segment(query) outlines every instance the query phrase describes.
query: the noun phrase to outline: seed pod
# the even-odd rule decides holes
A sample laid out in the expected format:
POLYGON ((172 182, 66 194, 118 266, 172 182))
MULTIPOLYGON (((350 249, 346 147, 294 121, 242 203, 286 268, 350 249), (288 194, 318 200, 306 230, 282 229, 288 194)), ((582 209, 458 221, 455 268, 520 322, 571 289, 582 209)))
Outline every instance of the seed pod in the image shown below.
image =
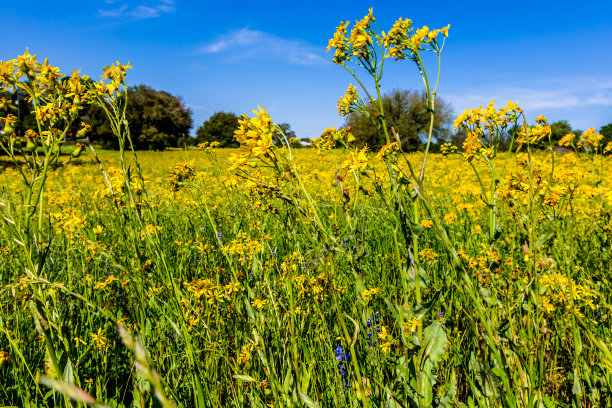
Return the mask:
POLYGON ((8 135, 12 135, 14 132, 15 131, 12 125, 7 122, 6 124, 5 122, 5 126, 3 130, 4 134, 8 135))
POLYGON ((28 139, 25 147, 23 150, 26 152, 32 152, 36 149, 37 145, 36 144, 32 139, 28 139))
POLYGON ((74 158, 78 158, 83 150, 84 150, 84 146, 78 143, 77 143, 76 147, 71 153, 71 157, 74 158))

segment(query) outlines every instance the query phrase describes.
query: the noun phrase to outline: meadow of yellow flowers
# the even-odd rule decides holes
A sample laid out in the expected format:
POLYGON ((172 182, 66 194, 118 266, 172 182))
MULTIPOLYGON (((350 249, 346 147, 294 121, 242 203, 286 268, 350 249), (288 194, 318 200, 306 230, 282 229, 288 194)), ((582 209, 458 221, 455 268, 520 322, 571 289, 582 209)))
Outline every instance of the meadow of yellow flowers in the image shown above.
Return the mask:
MULTIPOLYGON (((97 82, 74 71, 66 81, 57 69, 27 54, 0 64, 0 86, 19 88, 33 99, 39 125, 20 139, 11 132, 13 117, 3 117, 0 189, 0 406, 217 407, 222 406, 395 407, 596 407, 612 405, 612 361, 610 319, 612 256, 612 178, 610 149, 593 129, 561 140, 568 153, 554 153, 546 118, 538 116, 530 126, 517 103, 466 110, 454 123, 468 133, 462 147, 444 145, 442 155, 425 152, 404 154, 398 134, 386 127, 382 111, 377 125, 385 147, 377 151, 354 147, 351 129, 327 129, 310 149, 293 149, 289 140, 279 146, 272 142, 278 128, 263 106, 243 117, 235 134, 241 149, 217 149, 214 143, 190 150, 134 153, 124 114, 126 65, 105 66, 102 80, 97 82), (121 146, 117 153, 80 145, 62 154, 63 137, 83 102, 104 106, 121 146), (500 152, 501 139, 512 138, 511 152, 500 152)), ((413 28, 411 21, 400 19, 387 34, 374 31, 372 11, 349 32, 343 22, 330 42, 335 62, 355 74, 355 63, 373 80, 370 92, 380 94, 380 58, 408 59, 426 72, 419 53, 429 50, 440 55, 449 29, 413 28)), ((340 114, 363 110, 366 104, 352 84, 337 105, 340 114)), ((430 115, 435 115, 435 87, 425 80, 430 115)))

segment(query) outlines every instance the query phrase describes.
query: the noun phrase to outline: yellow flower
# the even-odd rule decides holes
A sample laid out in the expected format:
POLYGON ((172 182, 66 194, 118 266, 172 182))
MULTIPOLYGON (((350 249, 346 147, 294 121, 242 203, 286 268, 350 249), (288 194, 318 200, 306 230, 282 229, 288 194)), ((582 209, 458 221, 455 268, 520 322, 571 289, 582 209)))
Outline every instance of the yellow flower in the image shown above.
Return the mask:
POLYGON ((357 93, 357 89, 351 83, 346 91, 344 96, 339 100, 337 105, 338 107, 338 112, 339 116, 344 116, 348 115, 351 111, 351 107, 357 102, 358 98, 357 93))
POLYGON ((94 234, 99 235, 103 232, 103 227, 99 225, 97 225, 97 226, 93 228, 93 230, 94 234))
POLYGON ((578 147, 583 147, 589 150, 597 150, 604 136, 596 133, 596 128, 588 128, 582 135, 577 143, 578 147))
POLYGON ((454 213, 448 213, 450 214, 446 214, 443 219, 444 219, 445 222, 450 225, 454 224, 457 220, 457 215, 454 213))
POLYGON ((247 165, 248 161, 248 160, 247 156, 238 154, 232 153, 229 158, 228 160, 231 164, 232 166, 228 169, 231 170, 241 168, 247 165))
POLYGON ((11 358, 9 353, 5 351, 0 351, 0 365, 1 367, 6 360, 6 362, 10 361, 11 358))
POLYGON ((36 55, 29 54, 29 50, 30 49, 26 48, 26 52, 22 55, 17 57, 14 61, 19 70, 18 75, 19 76, 26 74, 31 70, 36 63, 36 55))
POLYGON ((100 349, 104 348, 107 344, 107 339, 103 334, 102 328, 99 328, 97 333, 96 334, 92 333, 90 333, 90 335, 97 348, 100 349))
POLYGON ((329 52, 332 48, 336 48, 333 61, 337 64, 342 64, 346 60, 350 58, 347 53, 348 47, 346 35, 347 33, 347 28, 350 23, 348 20, 346 23, 342 22, 340 24, 336 29, 336 31, 332 39, 329 40, 328 45, 326 52, 329 52))
POLYGON ((253 303, 253 306, 258 309, 260 310, 264 308, 266 306, 267 302, 266 300, 256 299, 255 300, 253 303))
POLYGON ((81 344, 84 345, 88 344, 85 341, 79 337, 74 337, 75 345, 76 343, 77 347, 81 344))
POLYGON ((416 318, 409 320, 406 322, 406 326, 404 326, 404 331, 413 332, 415 332, 416 331, 418 326, 420 323, 418 319, 416 318))
POLYGON ((422 227, 427 229, 432 227, 433 225, 433 221, 431 220, 421 220, 421 222, 420 222, 422 227))
POLYGON ((371 300, 371 297, 376 295, 377 294, 381 291, 379 288, 374 288, 366 290, 365 289, 362 293, 362 296, 365 301, 367 301, 371 300))
POLYGON ((383 341, 388 339, 389 337, 390 339, 390 335, 388 332, 386 327, 384 326, 382 326, 380 332, 377 333, 377 337, 383 341))
POLYGON ((559 140, 558 145, 563 147, 567 147, 571 145, 576 136, 574 133, 569 133, 564 136, 559 140))
POLYGON ((468 132, 468 135, 463 144, 464 156, 466 160, 471 161, 484 147, 480 141, 473 132, 468 132))
POLYGON ((351 33, 349 40, 349 44, 352 45, 352 54, 360 58, 365 60, 369 58, 371 52, 369 48, 373 45, 373 42, 370 33, 370 23, 375 20, 373 17, 373 10, 371 7, 368 14, 361 20, 356 22, 351 33))
POLYGON ((377 152, 376 158, 380 159, 390 154, 395 154, 398 150, 399 152, 399 146, 397 142, 390 142, 382 147, 378 153, 377 152))
POLYGON ((390 341, 382 343, 380 345, 381 350, 385 353, 389 353, 390 349, 392 345, 392 342, 388 342, 390 341))

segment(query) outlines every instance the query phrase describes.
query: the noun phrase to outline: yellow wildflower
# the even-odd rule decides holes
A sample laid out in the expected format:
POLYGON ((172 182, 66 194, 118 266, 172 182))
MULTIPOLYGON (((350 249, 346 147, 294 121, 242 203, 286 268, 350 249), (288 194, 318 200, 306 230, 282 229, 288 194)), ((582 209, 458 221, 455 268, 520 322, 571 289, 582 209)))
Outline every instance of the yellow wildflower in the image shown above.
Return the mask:
POLYGON ((104 335, 102 328, 99 328, 97 332, 98 333, 90 333, 90 335, 97 348, 100 349, 104 348, 107 344, 107 339, 104 335))

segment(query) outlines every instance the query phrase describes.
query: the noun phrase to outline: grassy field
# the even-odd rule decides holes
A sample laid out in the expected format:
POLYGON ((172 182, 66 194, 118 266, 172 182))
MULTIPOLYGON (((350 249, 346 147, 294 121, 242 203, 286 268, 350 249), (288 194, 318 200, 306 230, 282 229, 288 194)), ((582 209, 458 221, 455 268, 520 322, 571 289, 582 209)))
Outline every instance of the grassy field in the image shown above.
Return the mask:
MULTIPOLYGON (((489 238, 489 209, 471 164, 459 156, 430 155, 426 172, 430 207, 418 206, 418 224, 403 225, 392 202, 393 189, 383 160, 367 153, 368 168, 358 173, 341 169, 352 154, 337 149, 322 157, 313 148, 292 151, 299 179, 258 167, 245 172, 228 171, 232 149, 182 151, 137 153, 145 184, 135 178, 126 186, 118 152, 100 152, 104 175, 89 151, 51 174, 45 189, 38 272, 31 275, 23 247, 4 228, 0 248, 1 315, 0 400, 5 405, 54 406, 68 404, 62 395, 37 384, 42 375, 79 388, 110 406, 149 406, 171 401, 181 406, 347 406, 406 407, 426 403, 436 406, 529 404, 538 398, 549 406, 604 406, 610 403, 609 319, 611 256, 610 183, 609 158, 595 163, 588 155, 536 155, 516 154, 497 157, 508 164, 499 185, 494 238, 489 238), (461 264, 458 268, 437 229, 444 231, 461 264), (402 233, 405 228, 417 231, 418 247, 402 233), (122 341, 117 326, 125 327, 122 341), (155 400, 154 389, 164 397, 155 400)), ((0 180, 5 217, 24 191, 15 168, 4 162, 0 180)), ((413 154, 406 159, 417 166, 423 155, 413 154)), ((400 184, 400 192, 410 198, 409 186, 400 184)))
MULTIPOLYGON (((544 116, 529 121, 517 103, 468 109, 457 117, 453 127, 466 138, 459 148, 446 142, 438 154, 428 154, 433 139, 441 55, 449 28, 416 27, 402 17, 386 32, 379 32, 371 10, 350 29, 342 22, 328 43, 335 63, 349 71, 361 88, 351 85, 338 102, 338 115, 361 114, 371 119, 379 149, 361 147, 351 129, 327 128, 310 149, 295 149, 263 107, 240 119, 234 135, 241 149, 215 149, 216 141, 188 151, 135 152, 126 110, 129 99, 125 72, 132 67, 118 63, 104 67, 100 82, 75 70, 69 75, 27 53, 0 64, 0 91, 21 92, 31 100, 37 126, 17 135, 18 114, 6 113, 2 120, 0 172, 0 407, 374 407, 379 408, 454 407, 612 407, 612 344, 610 319, 612 256, 612 144, 593 128, 555 140, 544 116), (383 59, 411 62, 423 80, 427 127, 413 132, 425 142, 421 153, 404 153, 400 136, 387 121, 381 90, 383 59), (120 151, 99 153, 78 143, 68 150, 64 138, 76 126, 79 141, 95 130, 79 116, 87 103, 103 108, 120 151), (421 52, 437 54, 437 75, 427 71, 421 52), (569 153, 554 153, 562 145, 569 153)), ((16 110, 7 98, 0 99, 1 109, 16 110)))

